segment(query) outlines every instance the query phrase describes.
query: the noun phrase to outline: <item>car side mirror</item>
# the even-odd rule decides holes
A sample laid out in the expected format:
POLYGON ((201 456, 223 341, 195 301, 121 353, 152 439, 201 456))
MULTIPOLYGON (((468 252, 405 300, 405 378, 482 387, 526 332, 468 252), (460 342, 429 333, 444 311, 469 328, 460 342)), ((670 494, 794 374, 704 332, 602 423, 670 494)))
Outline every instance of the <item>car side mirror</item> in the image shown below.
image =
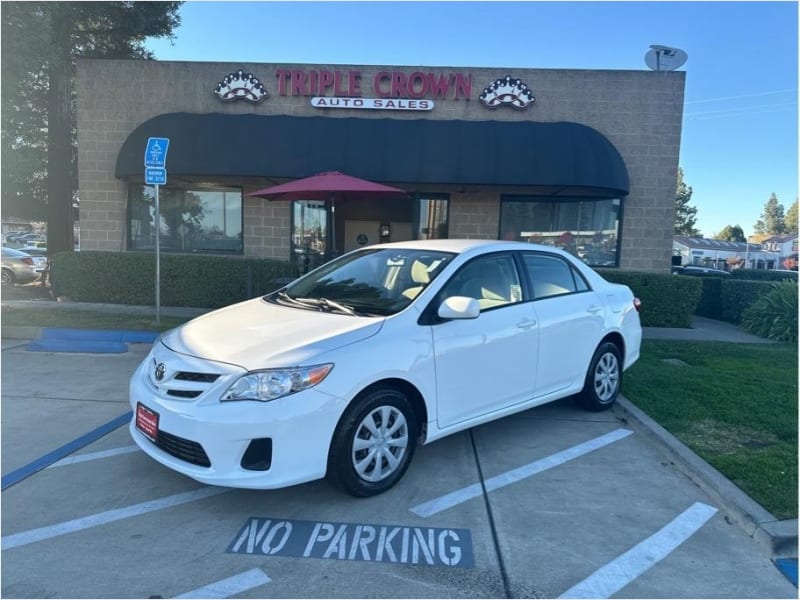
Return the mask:
POLYGON ((445 320, 464 319, 474 319, 478 317, 480 313, 480 307, 478 301, 474 298, 462 296, 453 296, 444 300, 437 311, 438 317, 445 320))

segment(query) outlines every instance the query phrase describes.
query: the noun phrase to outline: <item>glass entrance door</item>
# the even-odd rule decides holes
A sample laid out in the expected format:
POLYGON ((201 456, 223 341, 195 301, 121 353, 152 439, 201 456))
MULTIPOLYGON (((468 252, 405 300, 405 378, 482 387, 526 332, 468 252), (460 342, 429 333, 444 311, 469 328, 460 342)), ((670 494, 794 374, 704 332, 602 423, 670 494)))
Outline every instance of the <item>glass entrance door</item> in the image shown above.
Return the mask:
POLYGON ((328 234, 327 214, 324 202, 302 200, 293 202, 291 247, 293 265, 299 274, 304 274, 324 263, 326 258, 328 234))

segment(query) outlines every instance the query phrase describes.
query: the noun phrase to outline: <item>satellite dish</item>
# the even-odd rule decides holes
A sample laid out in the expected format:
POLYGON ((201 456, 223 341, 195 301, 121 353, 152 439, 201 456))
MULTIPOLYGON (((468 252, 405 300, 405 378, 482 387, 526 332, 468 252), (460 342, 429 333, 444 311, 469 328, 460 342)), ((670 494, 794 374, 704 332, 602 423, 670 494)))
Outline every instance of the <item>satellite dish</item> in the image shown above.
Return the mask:
POLYGON ((677 48, 670 47, 659 45, 651 45, 649 50, 645 55, 645 63, 651 70, 658 71, 671 71, 680 67, 687 61, 688 57, 686 52, 677 48))

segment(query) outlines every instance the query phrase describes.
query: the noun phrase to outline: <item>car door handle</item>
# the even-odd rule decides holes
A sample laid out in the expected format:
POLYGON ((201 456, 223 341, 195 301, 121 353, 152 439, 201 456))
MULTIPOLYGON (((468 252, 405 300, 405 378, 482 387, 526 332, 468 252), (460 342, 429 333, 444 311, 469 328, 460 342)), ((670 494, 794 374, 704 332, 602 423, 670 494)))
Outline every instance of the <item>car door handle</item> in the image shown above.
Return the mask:
POLYGON ((523 329, 528 329, 537 325, 537 321, 535 320, 525 320, 525 321, 518 322, 517 327, 523 329))
POLYGON ((601 306, 593 305, 592 305, 587 308, 587 312, 591 313, 592 314, 596 314, 603 310, 601 306))

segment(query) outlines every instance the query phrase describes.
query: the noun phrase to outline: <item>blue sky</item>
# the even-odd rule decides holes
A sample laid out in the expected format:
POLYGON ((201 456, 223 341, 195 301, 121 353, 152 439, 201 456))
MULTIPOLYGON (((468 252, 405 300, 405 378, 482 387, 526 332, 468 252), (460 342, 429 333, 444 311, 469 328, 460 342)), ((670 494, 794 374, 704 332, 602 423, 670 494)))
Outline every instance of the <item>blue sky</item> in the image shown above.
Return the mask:
POLYGON ((772 192, 787 209, 798 197, 798 5, 794 2, 196 2, 186 2, 180 9, 182 21, 173 44, 161 39, 147 43, 159 60, 291 63, 414 65, 453 67, 568 68, 591 69, 646 69, 643 58, 651 43, 679 47, 688 53, 684 116, 680 163, 687 183, 693 188, 692 202, 698 209, 698 228, 709 237, 728 224, 740 224, 748 235, 772 192))

